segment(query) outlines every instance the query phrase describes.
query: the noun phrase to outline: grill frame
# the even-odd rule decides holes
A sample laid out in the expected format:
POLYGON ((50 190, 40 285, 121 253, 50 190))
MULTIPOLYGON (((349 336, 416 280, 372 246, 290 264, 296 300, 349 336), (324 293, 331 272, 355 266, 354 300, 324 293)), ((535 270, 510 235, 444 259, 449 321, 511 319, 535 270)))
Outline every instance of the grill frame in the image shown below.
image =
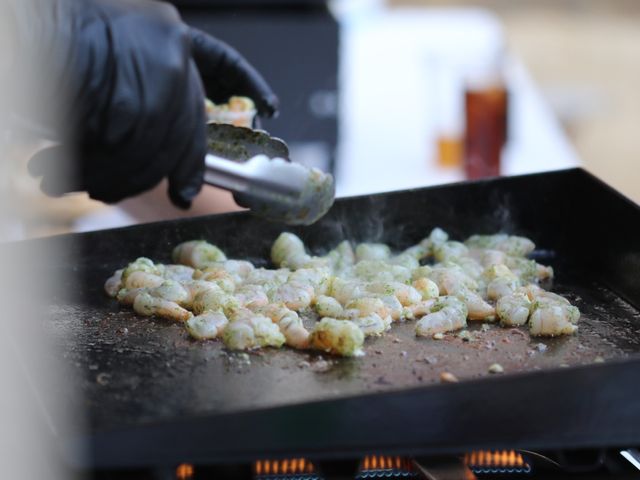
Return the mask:
MULTIPOLYGON (((178 408, 167 417, 131 425, 119 423, 92 425, 89 432, 68 435, 61 444, 70 463, 93 468, 136 467, 148 465, 238 463, 268 456, 272 458, 296 456, 311 459, 352 458, 372 452, 406 456, 449 454, 478 449, 516 449, 591 448, 640 444, 640 382, 636 382, 640 361, 640 348, 628 357, 603 364, 520 373, 492 379, 467 380, 458 384, 425 386, 371 394, 363 393, 322 400, 220 413, 183 414, 178 408)), ((564 171, 481 181, 338 200, 327 217, 309 228, 290 228, 264 222, 245 213, 171 221, 92 233, 70 235, 22 243, 18 248, 61 247, 63 253, 45 268, 74 270, 80 274, 69 281, 74 285, 84 285, 79 297, 64 300, 65 305, 103 306, 108 302, 99 291, 114 262, 168 250, 170 245, 193 238, 195 232, 212 239, 235 258, 267 258, 266 238, 273 238, 284 229, 298 233, 312 250, 318 252, 340 239, 385 241, 398 248, 423 236, 427 226, 441 225, 455 237, 505 230, 531 236, 539 244, 552 249, 574 269, 588 260, 587 272, 639 310, 640 301, 640 233, 633 225, 640 225, 640 208, 582 169, 564 171), (593 235, 593 224, 606 236, 593 235), (251 240, 261 245, 253 250, 251 240)), ((110 404, 97 396, 88 408, 89 417, 110 404)), ((62 314, 76 316, 79 323, 88 319, 69 308, 62 314)), ((640 328, 637 317, 628 318, 630 327, 640 328)), ((127 402, 117 407, 131 415, 127 402)), ((78 340, 86 342, 79 324, 78 340)))

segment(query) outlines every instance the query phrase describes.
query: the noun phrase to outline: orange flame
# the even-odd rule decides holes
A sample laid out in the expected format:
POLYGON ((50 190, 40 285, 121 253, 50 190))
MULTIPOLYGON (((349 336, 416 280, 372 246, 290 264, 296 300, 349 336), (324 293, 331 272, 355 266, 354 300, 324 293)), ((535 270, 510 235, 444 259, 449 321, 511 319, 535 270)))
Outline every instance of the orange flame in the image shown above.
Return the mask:
POLYGON ((304 458, 290 458, 292 459, 272 460, 258 460, 254 462, 254 473, 256 476, 269 475, 293 475, 307 473, 314 473, 315 469, 313 464, 304 458))
POLYGON ((514 450, 489 451, 481 450, 479 451, 475 451, 465 454, 464 459, 465 464, 469 467, 482 468, 519 468, 524 467, 527 465, 522 455, 514 450))
POLYGON ((193 465, 189 464, 180 464, 176 469, 176 478, 179 480, 187 480, 193 478, 195 471, 193 465))

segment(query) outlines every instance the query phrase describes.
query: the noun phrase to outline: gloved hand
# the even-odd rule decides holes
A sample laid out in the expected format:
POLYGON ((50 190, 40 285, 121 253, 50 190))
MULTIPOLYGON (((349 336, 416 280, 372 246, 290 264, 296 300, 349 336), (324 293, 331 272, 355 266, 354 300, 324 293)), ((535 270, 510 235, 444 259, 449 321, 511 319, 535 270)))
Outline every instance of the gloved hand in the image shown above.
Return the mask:
POLYGON ((84 189, 93 198, 107 202, 115 202, 153 187, 166 175, 169 180, 169 196, 176 206, 187 208, 202 186, 206 147, 204 101, 205 93, 215 101, 225 101, 230 95, 244 95, 253 99, 260 115, 272 116, 278 109, 278 100, 264 79, 241 55, 228 45, 202 32, 185 26, 174 8, 166 3, 148 0, 131 1, 125 0, 34 0, 42 3, 36 15, 42 15, 41 21, 52 33, 53 47, 47 46, 57 60, 51 66, 64 65, 64 71, 51 76, 62 79, 68 89, 72 129, 70 139, 75 159, 69 174, 59 175, 69 157, 56 147, 41 151, 31 160, 29 170, 35 176, 43 176, 41 187, 45 193, 56 195, 84 189))

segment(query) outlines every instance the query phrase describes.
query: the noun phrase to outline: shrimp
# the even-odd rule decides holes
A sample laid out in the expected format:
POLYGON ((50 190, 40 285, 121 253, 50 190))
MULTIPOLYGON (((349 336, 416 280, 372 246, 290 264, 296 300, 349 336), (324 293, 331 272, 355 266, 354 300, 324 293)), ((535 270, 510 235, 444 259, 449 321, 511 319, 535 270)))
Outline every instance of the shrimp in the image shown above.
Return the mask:
POLYGON ((300 283, 288 282, 278 287, 272 295, 271 301, 284 303, 289 309, 296 310, 302 310, 310 305, 314 297, 314 292, 311 286, 300 283))
POLYGON ((393 257, 388 260, 389 264, 394 265, 398 265, 406 268, 412 270, 420 266, 419 261, 415 256, 408 253, 401 253, 401 254, 393 257))
POLYGON ((151 260, 145 257, 139 257, 133 262, 129 263, 122 273, 122 281, 125 287, 128 276, 135 272, 143 272, 151 274, 158 276, 162 276, 164 268, 164 266, 160 264, 156 264, 151 260))
POLYGON ((124 281, 124 288, 130 289, 143 288, 151 288, 159 286, 166 280, 163 277, 155 274, 142 271, 134 271, 129 273, 124 281))
POLYGON ((332 271, 336 273, 341 273, 355 264, 355 253, 350 243, 346 240, 345 240, 332 250, 325 256, 332 271))
POLYGON ((206 267, 208 263, 219 262, 226 260, 226 255, 216 246, 202 240, 195 240, 182 243, 175 247, 172 253, 173 262, 200 269, 206 267))
POLYGON ((113 275, 105 282, 104 287, 105 292, 111 297, 116 297, 119 290, 123 287, 122 282, 122 274, 125 269, 120 269, 115 271, 113 275))
POLYGON ((426 300, 424 300, 411 306, 407 307, 408 312, 404 313, 409 318, 420 318, 430 313, 433 306, 437 300, 437 297, 426 300))
MULTIPOLYGON (((377 297, 383 302, 392 321, 397 321, 401 319, 407 313, 398 299, 393 295, 389 295, 379 294, 377 297)), ((414 305, 419 305, 420 302, 414 305)))
POLYGON ((146 293, 148 289, 146 288, 136 288, 130 289, 122 288, 117 292, 116 298, 118 302, 124 305, 133 305, 135 299, 138 295, 142 293, 146 293))
POLYGON ((251 309, 267 305, 269 302, 268 297, 263 287, 259 285, 244 285, 235 290, 234 296, 241 306, 251 309))
POLYGON ((420 292, 413 287, 399 282, 372 282, 367 285, 367 291, 374 293, 388 295, 394 295, 404 307, 422 301, 422 296, 420 292))
POLYGON ((339 277, 335 277, 332 282, 327 294, 336 299, 340 304, 345 305, 350 301, 365 295, 365 286, 361 281, 345 280, 339 277))
POLYGON ((518 292, 528 297, 531 302, 529 321, 530 334, 534 336, 553 336, 574 333, 578 328, 577 324, 580 317, 580 312, 578 308, 570 304, 568 300, 563 297, 552 292, 546 291, 534 284, 519 288, 518 292))
POLYGON ((219 289, 209 289, 200 292, 194 297, 192 308, 195 314, 201 314, 207 311, 217 311, 222 310, 228 315, 230 311, 240 307, 240 304, 235 297, 219 289))
POLYGON ((580 317, 580 313, 577 307, 560 303, 550 303, 546 305, 542 305, 536 301, 533 303, 532 310, 529 321, 530 334, 534 336, 554 336, 574 333, 578 328, 577 323, 580 317))
POLYGON ((439 289, 436 283, 426 277, 422 277, 417 279, 412 282, 412 286, 421 294, 423 300, 429 300, 427 299, 437 298, 439 295, 439 289))
POLYGON ((439 262, 443 262, 449 260, 456 259, 468 256, 468 248, 463 243, 455 241, 448 241, 436 246, 433 251, 435 259, 439 262))
POLYGON ((379 336, 391 328, 392 320, 390 316, 381 316, 376 313, 372 313, 364 316, 359 316, 350 320, 359 327, 366 337, 371 336, 379 336))
POLYGON ((513 293, 500 297, 496 305, 496 312, 502 326, 521 326, 527 323, 530 314, 531 302, 525 293, 513 293))
POLYGON ((391 255, 391 251, 389 247, 385 244, 377 243, 361 243, 356 246, 355 252, 356 262, 364 260, 385 260, 389 259, 391 255))
POLYGON ((223 290, 230 293, 234 291, 236 286, 236 281, 241 282, 241 279, 234 279, 232 275, 221 266, 216 265, 206 267, 202 270, 196 270, 193 276, 196 279, 208 281, 216 284, 223 290))
POLYGON ((341 318, 343 315, 343 308, 341 304, 334 298, 329 296, 321 295, 316 297, 315 301, 313 306, 316 313, 322 317, 326 317, 341 318))
POLYGON ((247 279, 247 278, 255 268, 252 263, 247 261, 241 260, 236 260, 231 259, 221 262, 222 268, 234 276, 234 278, 238 278, 243 281, 247 279))
POLYGON ((311 268, 316 268, 330 265, 329 259, 318 257, 313 257, 307 254, 305 250, 304 244, 300 238, 293 234, 284 232, 277 238, 272 247, 271 252, 271 258, 274 264, 281 267, 286 267, 295 270, 306 267, 311 268))
POLYGON ((520 280, 516 277, 498 277, 492 280, 487 286, 487 297, 492 300, 496 300, 514 293, 520 285, 520 280))
POLYGON ((535 282, 553 277, 553 268, 542 265, 533 260, 511 256, 506 258, 505 263, 513 272, 516 275, 524 282, 535 282))
POLYGON ((255 309, 256 313, 259 313, 268 317, 277 325, 284 336, 286 344, 294 348, 301 349, 306 349, 309 345, 309 333, 302 323, 302 321, 296 312, 289 309, 285 306, 281 304, 269 304, 269 305, 255 309))
POLYGON ((460 287, 450 293, 466 304, 469 320, 484 320, 489 321, 495 319, 495 308, 491 305, 482 299, 480 295, 474 291, 464 287, 460 287))
POLYGON ((426 265, 422 265, 413 270, 411 276, 411 280, 413 281, 418 280, 422 278, 429 278, 429 276, 432 271, 433 270, 431 266, 426 265))
POLYGON ((221 312, 205 312, 203 314, 191 317, 185 322, 185 326, 189 334, 194 338, 198 340, 213 339, 220 337, 228 323, 227 317, 221 312))
POLYGON ((210 282, 202 280, 193 280, 189 282, 182 283, 183 288, 187 291, 188 297, 183 303, 184 308, 193 309, 193 303, 196 297, 200 294, 206 291, 214 290, 218 292, 223 292, 221 288, 217 284, 210 282))
POLYGON ((437 333, 443 333, 460 329, 466 327, 466 319, 468 314, 466 305, 457 298, 452 296, 444 296, 435 301, 431 308, 431 312, 419 320, 416 324, 416 336, 431 336, 437 333))
POLYGON ((244 282, 246 284, 251 284, 264 285, 268 284, 275 285, 279 285, 285 283, 288 279, 291 272, 287 269, 270 270, 262 268, 258 268, 251 271, 247 276, 244 282))
POLYGON ((448 295, 461 288, 473 289, 474 290, 478 287, 477 282, 470 277, 457 265, 452 265, 448 267, 442 265, 438 265, 433 267, 431 271, 428 275, 429 279, 436 283, 437 286, 441 295, 448 295))
POLYGON ((148 292, 152 296, 166 300, 182 305, 188 302, 190 295, 189 291, 180 283, 172 280, 165 280, 161 285, 154 288, 149 289, 148 292))
POLYGON ((311 333, 309 341, 312 348, 334 354, 345 356, 360 356, 364 355, 362 348, 365 336, 362 330, 353 322, 346 320, 340 320, 328 317, 325 317, 315 325, 311 333))
POLYGON ((360 297, 362 298, 355 299, 349 302, 345 307, 348 310, 355 311, 354 315, 358 317, 363 317, 375 314, 381 317, 385 317, 390 314, 383 301, 378 298, 372 297, 360 297))
MULTIPOLYGON (((425 252, 425 257, 428 256, 433 255, 436 248, 443 244, 449 239, 449 235, 443 230, 437 227, 430 232, 429 236, 420 241, 417 247, 425 252)), ((414 251, 421 251, 419 250, 414 248, 414 251)))
POLYGON ((303 284, 311 286, 315 292, 314 295, 324 295, 328 291, 331 281, 331 277, 328 269, 322 268, 304 268, 294 271, 289 275, 288 282, 292 283, 303 284))
POLYGON ((504 234, 497 234, 493 235, 474 235, 468 238, 465 243, 468 247, 486 249, 500 250, 512 256, 524 257, 531 253, 535 248, 535 244, 527 238, 519 236, 511 236, 504 234))
POLYGON ((404 283, 411 279, 411 269, 400 265, 393 265, 381 260, 362 260, 356 264, 353 270, 353 274, 358 278, 364 281, 373 282, 373 281, 382 282, 396 281, 404 283))
POLYGON ((504 251, 489 249, 469 248, 469 256, 477 261, 484 267, 489 267, 495 265, 504 265, 507 255, 504 251))
POLYGON ((134 311, 140 315, 147 316, 155 315, 180 322, 184 322, 192 317, 192 313, 178 305, 177 303, 157 297, 153 296, 147 292, 142 292, 135 296, 133 304, 134 311))
POLYGON ((268 317, 255 313, 250 310, 242 308, 238 308, 231 312, 229 316, 230 321, 224 330, 223 337, 223 341, 226 347, 233 350, 245 350, 268 346, 279 348, 285 343, 285 337, 280 331, 279 327, 268 317))
POLYGON ((195 269, 191 267, 184 265, 165 265, 163 276, 165 279, 174 280, 180 282, 187 282, 192 280, 195 269))

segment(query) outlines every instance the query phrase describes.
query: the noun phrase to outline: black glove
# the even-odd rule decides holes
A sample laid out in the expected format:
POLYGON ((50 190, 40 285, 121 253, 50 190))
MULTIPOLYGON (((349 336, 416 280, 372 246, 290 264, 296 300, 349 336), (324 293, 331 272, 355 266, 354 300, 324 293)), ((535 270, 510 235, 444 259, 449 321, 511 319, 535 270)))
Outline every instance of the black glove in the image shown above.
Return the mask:
POLYGON ((215 101, 226 101, 230 95, 244 95, 253 99, 260 115, 272 116, 277 110, 277 98, 260 74, 237 52, 226 44, 184 24, 173 7, 165 3, 147 0, 136 1, 118 0, 45 0, 39 11, 40 19, 53 34, 48 47, 58 61, 49 63, 53 69, 64 67, 64 71, 51 77, 63 79, 69 90, 69 117, 72 126, 70 141, 74 155, 63 157, 61 148, 51 148, 34 155, 29 168, 34 176, 43 176, 41 187, 46 194, 59 195, 71 191, 86 190, 92 198, 108 202, 115 202, 153 187, 166 175, 169 180, 169 196, 174 204, 186 209, 202 186, 206 145, 204 103, 205 91, 215 101), (76 159, 70 169, 66 158, 76 159), (72 170, 69 174, 59 175, 60 170, 72 170))

